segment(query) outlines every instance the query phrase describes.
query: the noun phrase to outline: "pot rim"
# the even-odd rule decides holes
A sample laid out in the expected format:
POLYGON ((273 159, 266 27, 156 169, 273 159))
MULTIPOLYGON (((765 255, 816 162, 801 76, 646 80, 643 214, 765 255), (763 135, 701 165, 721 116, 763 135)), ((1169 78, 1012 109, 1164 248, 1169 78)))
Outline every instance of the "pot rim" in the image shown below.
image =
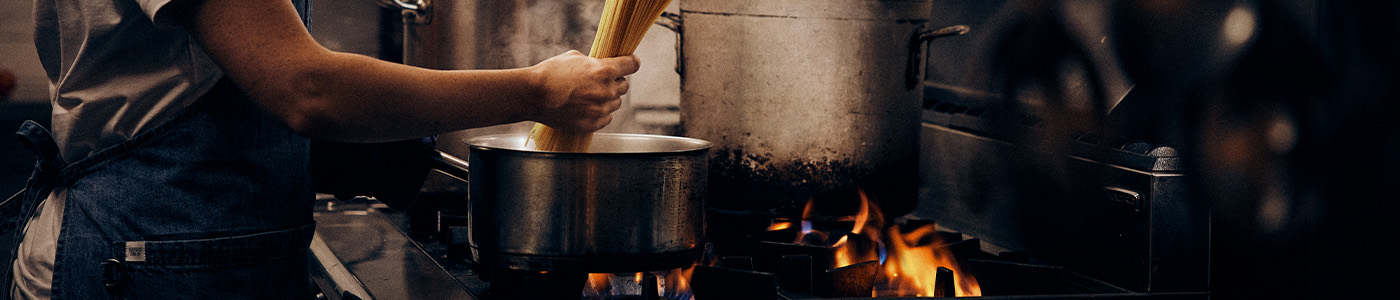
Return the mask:
POLYGON ((656 155, 668 156, 675 155, 687 155, 697 153, 706 153, 714 144, 708 141, 694 138, 662 135, 622 133, 594 133, 593 142, 601 140, 629 140, 634 141, 643 140, 647 142, 673 144, 672 150, 634 151, 585 152, 548 151, 525 148, 523 141, 527 139, 526 134, 512 133, 480 136, 464 139, 471 151, 505 152, 529 155, 558 156, 623 156, 656 155), (514 141, 520 146, 503 146, 498 144, 514 141))

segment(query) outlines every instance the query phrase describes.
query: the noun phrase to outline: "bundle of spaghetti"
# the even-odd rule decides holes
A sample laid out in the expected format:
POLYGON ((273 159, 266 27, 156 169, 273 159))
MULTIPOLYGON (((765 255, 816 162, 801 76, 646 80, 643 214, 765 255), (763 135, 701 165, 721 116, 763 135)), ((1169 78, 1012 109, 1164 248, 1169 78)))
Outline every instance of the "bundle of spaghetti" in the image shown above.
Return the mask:
MULTIPOLYGON (((588 56, 596 58, 605 58, 629 55, 634 52, 651 26, 672 0, 606 0, 596 36, 588 56)), ((535 150, 565 152, 586 152, 593 133, 561 131, 538 123, 531 130, 527 146, 533 145, 535 150)))

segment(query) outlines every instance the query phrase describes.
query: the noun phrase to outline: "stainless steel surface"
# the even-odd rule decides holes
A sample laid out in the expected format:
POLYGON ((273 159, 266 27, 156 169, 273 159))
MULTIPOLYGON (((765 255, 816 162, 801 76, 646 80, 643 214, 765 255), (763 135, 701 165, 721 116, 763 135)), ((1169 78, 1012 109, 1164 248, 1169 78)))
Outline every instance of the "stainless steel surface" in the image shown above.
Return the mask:
MULTIPOLYGON (((1190 179, 1176 162, 1175 150, 1140 142, 1129 146, 1094 145, 1065 139, 1069 152, 1050 152, 1042 148, 985 135, 987 126, 969 122, 954 123, 947 113, 930 110, 921 131, 924 154, 919 161, 923 169, 921 192, 923 201, 913 215, 939 221, 939 226, 955 229, 1008 249, 1033 254, 1039 261, 1062 266, 1135 292, 1193 292, 1209 290, 1209 238, 1210 214, 1206 207, 1192 204, 1187 186, 1190 179), (1044 168, 1043 164, 1054 164, 1060 168, 1044 168)), ((1025 135, 1041 134, 1028 127, 1025 135)))
POLYGON ((351 299, 373 299, 360 281, 346 267, 328 246, 320 234, 315 234, 309 249, 313 258, 311 270, 313 280, 318 286, 327 299, 339 299, 355 297, 351 299))
POLYGON ((706 152, 712 144, 705 141, 680 137, 627 134, 595 134, 589 153, 546 152, 524 149, 525 134, 481 136, 470 141, 470 241, 474 257, 480 262, 506 268, 525 270, 562 270, 608 272, 631 272, 672 268, 693 262, 693 253, 705 243, 706 152))
POLYGON ((761 212, 775 207, 793 213, 811 198, 837 191, 850 191, 859 187, 883 202, 885 210, 898 216, 912 209, 917 187, 917 158, 919 114, 922 89, 907 86, 907 81, 920 82, 922 75, 921 60, 911 59, 924 51, 918 39, 931 16, 931 1, 782 0, 778 1, 718 0, 691 0, 681 2, 682 129, 687 136, 713 141, 716 145, 711 154, 711 207, 730 211, 761 212))
POLYGON ((324 247, 312 247, 312 251, 321 268, 313 268, 313 273, 320 271, 332 276, 338 276, 342 290, 362 299, 478 299, 467 287, 446 270, 416 242, 412 240, 384 214, 378 213, 375 205, 366 206, 333 201, 337 206, 319 208, 314 218, 318 223, 316 235, 324 247), (346 276, 354 277, 346 280, 346 276))

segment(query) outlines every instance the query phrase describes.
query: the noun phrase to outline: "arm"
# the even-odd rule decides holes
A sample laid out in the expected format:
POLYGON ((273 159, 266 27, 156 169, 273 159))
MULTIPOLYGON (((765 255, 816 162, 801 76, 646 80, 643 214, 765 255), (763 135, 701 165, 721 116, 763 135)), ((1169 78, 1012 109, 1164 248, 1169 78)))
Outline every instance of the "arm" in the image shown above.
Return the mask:
POLYGON ((279 118, 297 133, 313 139, 365 142, 401 140, 461 129, 532 120, 556 127, 580 131, 594 131, 606 125, 620 104, 619 96, 627 91, 628 83, 620 77, 637 71, 639 61, 633 56, 604 59, 592 59, 572 51, 527 68, 498 70, 441 71, 391 63, 360 55, 334 52, 319 46, 307 32, 288 0, 207 0, 188 7, 185 23, 192 34, 226 74, 264 110, 279 118))

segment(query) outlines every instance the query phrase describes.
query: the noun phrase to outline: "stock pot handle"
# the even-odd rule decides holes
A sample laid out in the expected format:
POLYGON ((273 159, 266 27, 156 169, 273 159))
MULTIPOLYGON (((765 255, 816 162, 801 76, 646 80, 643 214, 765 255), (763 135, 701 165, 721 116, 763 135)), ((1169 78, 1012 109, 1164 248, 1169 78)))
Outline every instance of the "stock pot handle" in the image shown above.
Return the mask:
POLYGON ((406 23, 412 24, 425 25, 431 23, 432 0, 376 0, 379 6, 387 8, 395 8, 400 9, 406 23))
POLYGON ((675 52, 676 54, 676 64, 675 71, 684 79, 684 70, 683 66, 684 62, 682 51, 683 36, 682 15, 666 11, 663 11, 659 18, 658 18, 653 22, 654 24, 668 29, 676 34, 675 52))
POLYGON ((681 23, 682 25, 681 17, 679 14, 663 11, 660 16, 660 17, 655 20, 654 24, 660 26, 664 27, 678 34, 681 33, 681 23))
POLYGON ((925 29, 921 27, 911 38, 909 45, 909 57, 906 75, 906 88, 911 89, 918 87, 921 80, 919 79, 922 72, 923 56, 923 45, 934 39, 965 34, 970 30, 968 26, 964 25, 956 25, 935 29, 925 29))
POLYGON ((428 156, 429 162, 431 167, 439 172, 462 181, 469 181, 469 165, 468 161, 462 159, 441 151, 437 150, 437 155, 432 155, 428 156))

